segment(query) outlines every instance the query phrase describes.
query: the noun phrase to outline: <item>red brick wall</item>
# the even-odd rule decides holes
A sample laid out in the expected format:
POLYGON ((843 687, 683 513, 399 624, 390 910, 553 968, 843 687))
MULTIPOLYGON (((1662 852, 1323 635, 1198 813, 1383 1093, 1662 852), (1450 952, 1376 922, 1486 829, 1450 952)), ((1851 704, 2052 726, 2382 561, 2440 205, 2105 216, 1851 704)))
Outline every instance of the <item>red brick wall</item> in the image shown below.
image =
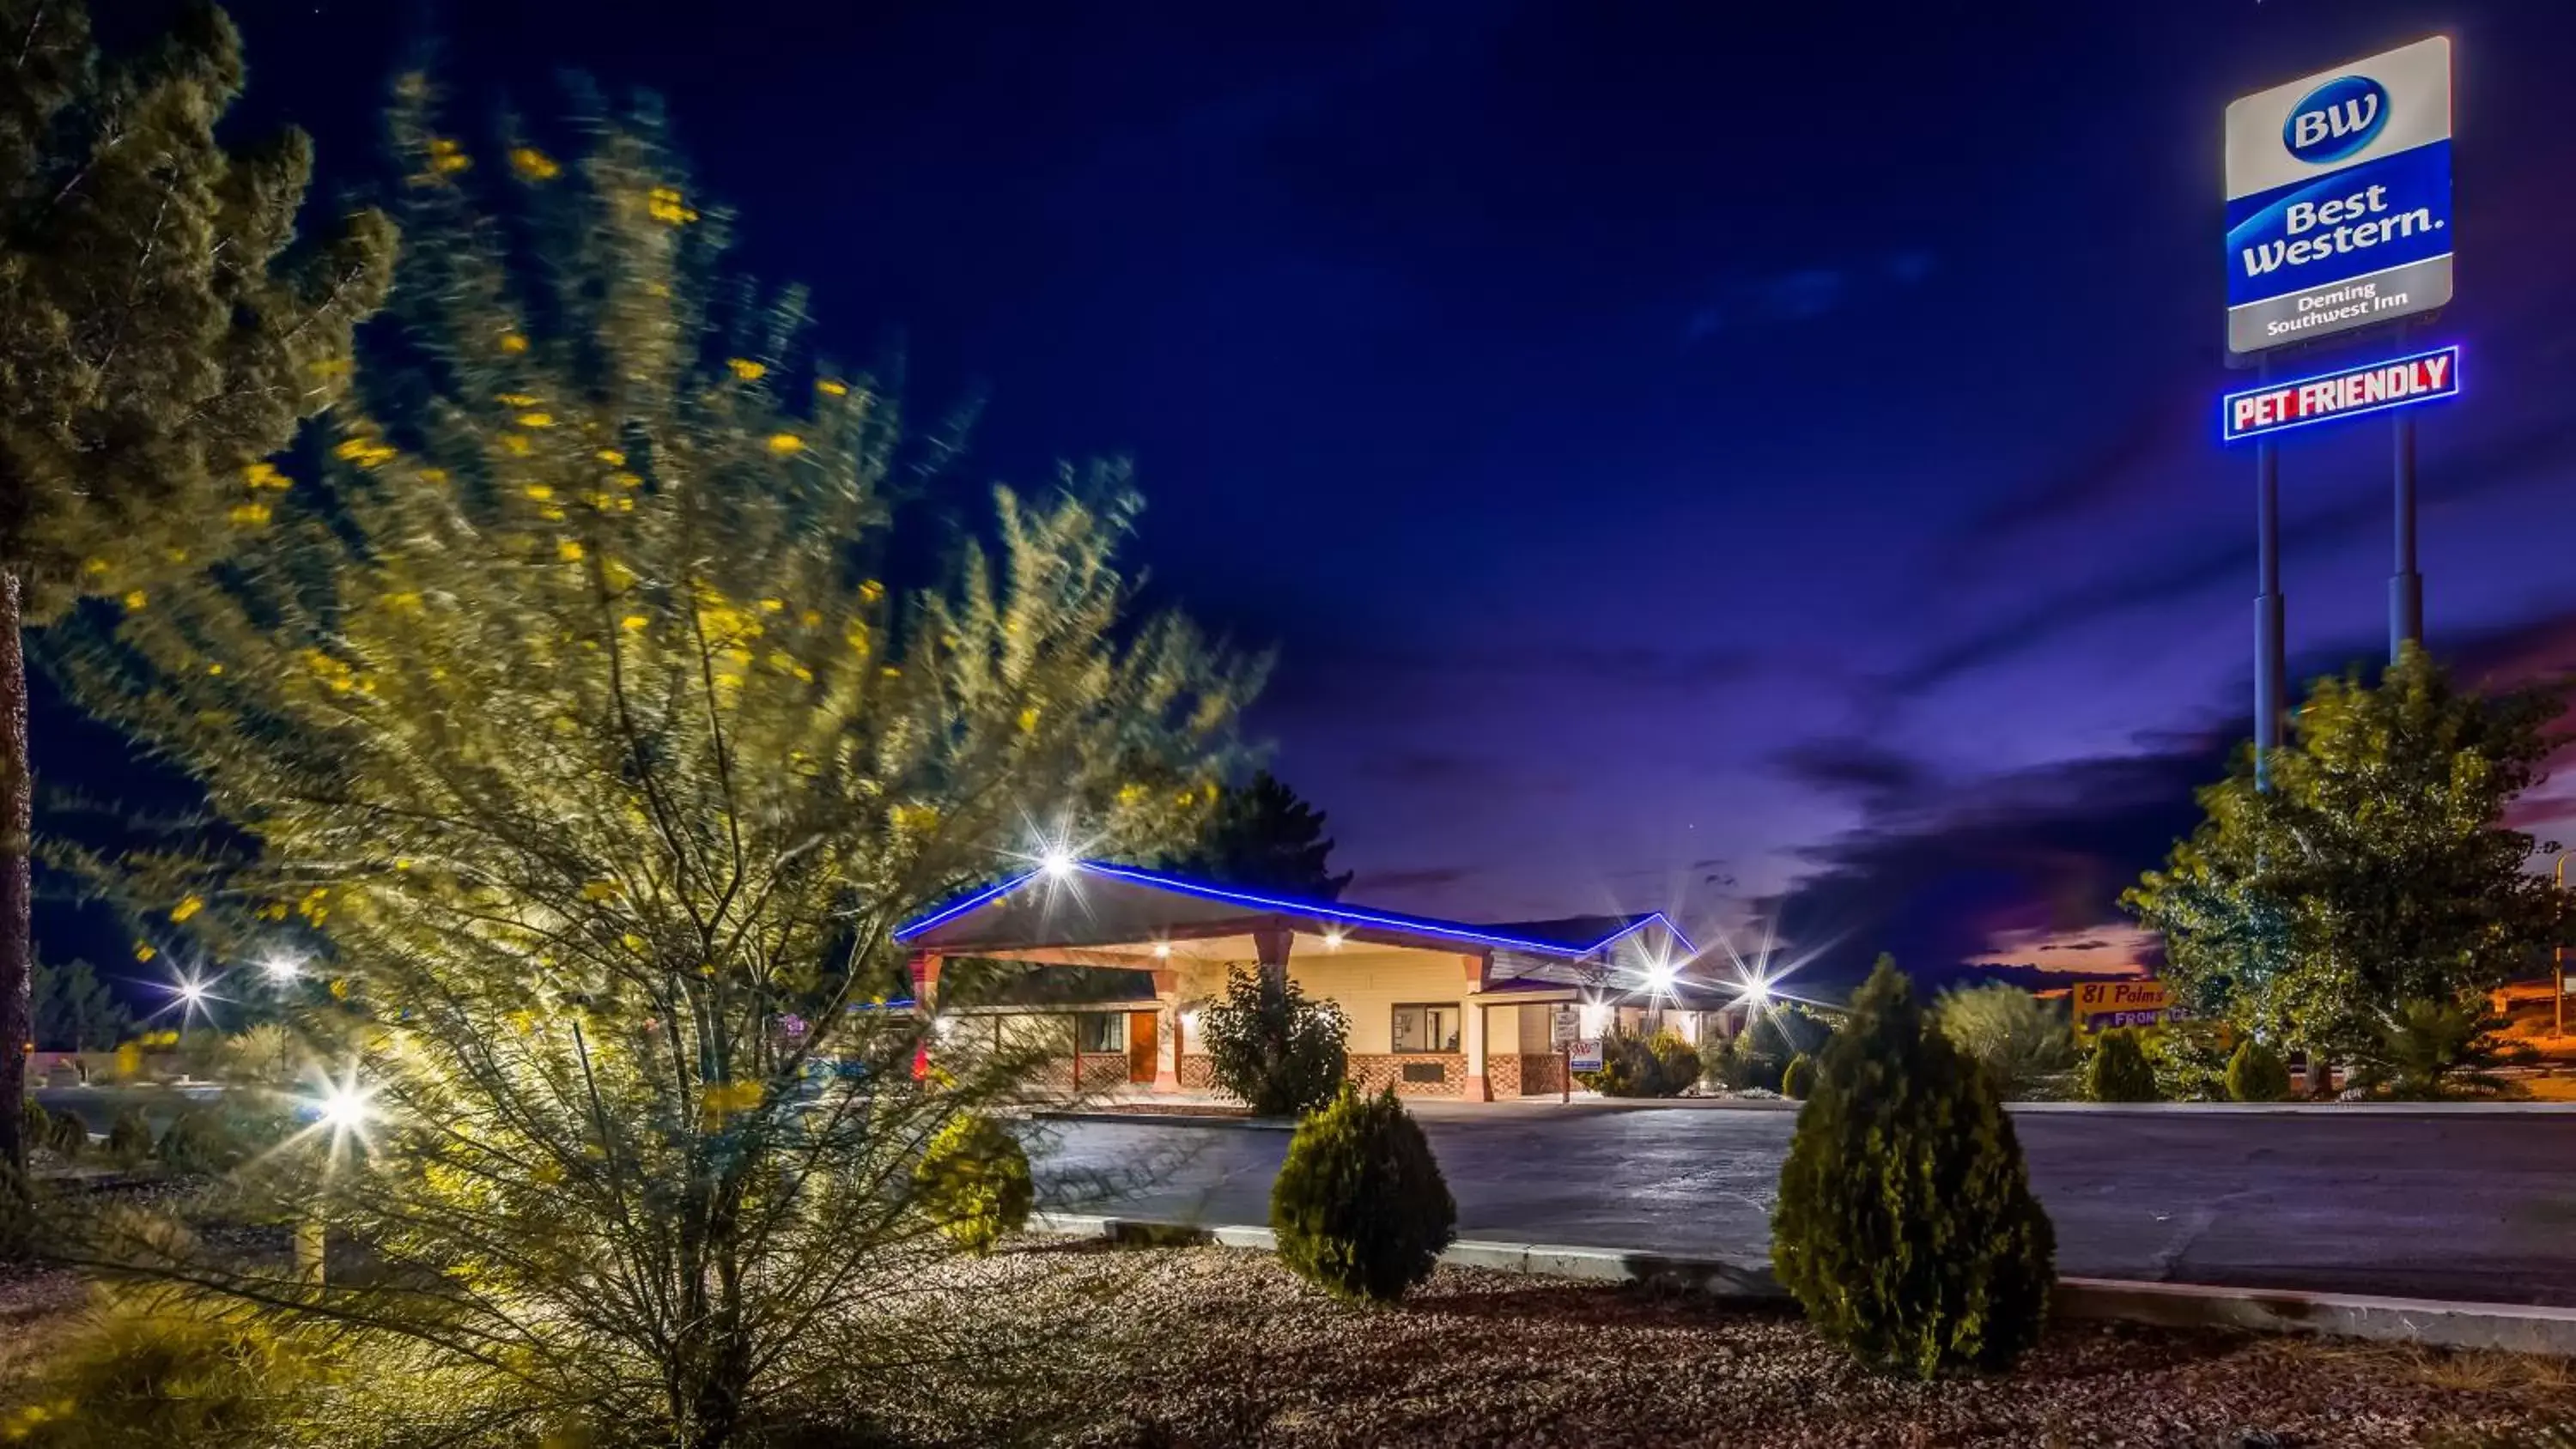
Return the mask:
POLYGON ((1202 1054, 1183 1054, 1178 1069, 1178 1085, 1182 1090, 1203 1091, 1217 1091, 1211 1058, 1202 1054))
POLYGON ((1413 1053, 1381 1055, 1351 1055, 1348 1060, 1348 1078, 1364 1092, 1374 1093, 1391 1084, 1399 1095, 1458 1097, 1464 1093, 1467 1061, 1463 1053, 1413 1053), (1405 1081, 1403 1068, 1407 1066, 1438 1065, 1442 1071, 1442 1080, 1436 1083, 1405 1081))
POLYGON ((1554 1095, 1562 1090, 1562 1058, 1553 1053, 1492 1057, 1488 1063, 1495 1097, 1554 1095), (1511 1085, 1508 1089, 1505 1084, 1508 1077, 1511 1085))
POLYGON ((1061 1090, 1098 1091, 1112 1089, 1128 1083, 1130 1070, 1127 1055, 1122 1053, 1084 1053, 1078 1059, 1068 1055, 1047 1057, 1038 1070, 1039 1080, 1046 1086, 1061 1090))

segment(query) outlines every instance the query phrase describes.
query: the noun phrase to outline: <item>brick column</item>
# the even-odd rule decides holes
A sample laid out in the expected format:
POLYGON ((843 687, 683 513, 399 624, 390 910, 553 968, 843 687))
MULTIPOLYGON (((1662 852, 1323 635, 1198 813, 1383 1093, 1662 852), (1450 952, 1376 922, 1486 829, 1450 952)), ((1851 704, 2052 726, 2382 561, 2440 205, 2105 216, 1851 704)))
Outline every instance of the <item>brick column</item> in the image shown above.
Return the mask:
POLYGON ((1255 945, 1259 969, 1262 974, 1278 981, 1285 981, 1294 932, 1286 925, 1256 927, 1251 933, 1255 945))
MULTIPOLYGON (((907 963, 907 973, 911 981, 917 1017, 926 1024, 934 1012, 943 957, 936 953, 913 953, 907 963)), ((915 1080, 925 1080, 929 1074, 931 1033, 925 1030, 918 1041, 914 1055, 913 1072, 915 1080)))
MULTIPOLYGON (((1461 1096, 1470 1101, 1493 1101, 1489 1080, 1486 1005, 1469 1000, 1463 1005, 1462 1043, 1466 1073, 1461 1096)), ((1467 992, 1471 995, 1481 993, 1484 987, 1487 962, 1481 954, 1462 957, 1467 992)))

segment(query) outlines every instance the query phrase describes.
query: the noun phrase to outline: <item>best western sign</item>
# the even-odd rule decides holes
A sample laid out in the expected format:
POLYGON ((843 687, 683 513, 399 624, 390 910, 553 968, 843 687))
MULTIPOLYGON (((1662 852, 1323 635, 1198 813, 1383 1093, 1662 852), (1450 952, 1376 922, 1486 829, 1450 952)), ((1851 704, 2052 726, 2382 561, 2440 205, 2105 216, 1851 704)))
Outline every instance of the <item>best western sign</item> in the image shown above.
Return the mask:
POLYGON ((2458 347, 2448 347, 2391 361, 2362 364, 2292 382, 2265 385, 2226 395, 2222 401, 2223 438, 2231 442, 2322 422, 2348 418, 2453 396, 2459 391, 2458 347))
POLYGON ((2451 72, 2448 38, 2435 37, 2239 99, 2226 112, 2226 161, 2229 351, 2250 354, 2439 308, 2452 297, 2451 72))

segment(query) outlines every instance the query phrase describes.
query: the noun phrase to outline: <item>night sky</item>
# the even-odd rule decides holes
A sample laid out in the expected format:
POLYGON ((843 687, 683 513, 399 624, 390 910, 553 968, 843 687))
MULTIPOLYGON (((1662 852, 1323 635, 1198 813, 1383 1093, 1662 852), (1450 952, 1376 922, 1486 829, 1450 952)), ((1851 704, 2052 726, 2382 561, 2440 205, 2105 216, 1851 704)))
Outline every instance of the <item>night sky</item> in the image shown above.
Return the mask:
MULTIPOLYGON (((1354 900, 1488 919, 1658 905, 1736 925, 1774 901, 1801 948, 2115 967, 2138 958, 2110 902, 2180 829, 2250 708, 2252 458, 2215 442, 2222 331, 2220 121, 2229 98, 2438 31, 2457 44, 2459 302, 2423 339, 2464 343, 2466 398, 2421 412, 2427 612, 2435 646, 2482 679, 2576 669, 2576 131, 2568 107, 2576 8, 2549 0, 2171 0, 2167 4, 1359 5, 634 4, 631 0, 234 0, 253 59, 249 122, 293 118, 316 133, 333 186, 370 184, 385 82, 426 44, 473 117, 557 112, 561 69, 664 95, 705 191, 739 211, 745 268, 813 286, 828 345, 849 356, 901 339, 917 411, 990 395, 969 479, 1045 480, 1060 455, 1130 454, 1150 501, 1140 548, 1154 595, 1282 661, 1255 721, 1284 777, 1331 814, 1354 900)), ((2389 426, 2373 419, 2309 432, 2285 444, 2286 579, 2293 667, 2311 672, 2385 650, 2389 426)), ((2576 838, 2576 769, 2532 818, 2576 838)))

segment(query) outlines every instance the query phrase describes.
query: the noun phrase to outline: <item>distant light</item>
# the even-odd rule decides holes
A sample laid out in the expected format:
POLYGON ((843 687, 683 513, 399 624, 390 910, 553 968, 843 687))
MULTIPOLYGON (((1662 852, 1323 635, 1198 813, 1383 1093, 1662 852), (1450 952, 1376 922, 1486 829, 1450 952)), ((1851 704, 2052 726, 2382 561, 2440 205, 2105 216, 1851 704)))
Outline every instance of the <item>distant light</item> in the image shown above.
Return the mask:
POLYGON ((335 1085, 319 1102, 319 1116, 321 1123, 336 1133, 354 1132, 362 1129, 373 1116, 368 1095, 347 1084, 335 1085))
POLYGON ((1151 953, 1155 958, 1169 958, 1172 953, 1172 948, 1169 942, 1159 941, 1152 944, 1151 953))
POLYGON ((1644 979, 1647 992, 1658 994, 1669 993, 1675 985, 1677 974, 1675 967, 1667 960, 1656 960, 1648 963, 1644 969, 1644 979))
POLYGON ((1770 997, 1770 988, 1767 982, 1757 977, 1747 981, 1743 986, 1739 998, 1743 1003, 1756 1007, 1766 1004, 1770 997))
POLYGON ((1052 879, 1062 879, 1072 874, 1079 864, 1071 852, 1060 846, 1049 846, 1040 855, 1040 868, 1052 879))
POLYGON ((295 958, 283 955, 273 955, 264 959, 261 964, 262 971, 271 982, 281 984, 299 978, 303 964, 295 958))
POLYGON ((1327 929, 1322 938, 1327 949, 1338 950, 1343 943, 1343 932, 1337 928, 1327 929))
POLYGON ((202 981, 194 979, 181 979, 173 987, 182 1004, 190 1008, 202 1007, 207 995, 207 987, 202 981))

